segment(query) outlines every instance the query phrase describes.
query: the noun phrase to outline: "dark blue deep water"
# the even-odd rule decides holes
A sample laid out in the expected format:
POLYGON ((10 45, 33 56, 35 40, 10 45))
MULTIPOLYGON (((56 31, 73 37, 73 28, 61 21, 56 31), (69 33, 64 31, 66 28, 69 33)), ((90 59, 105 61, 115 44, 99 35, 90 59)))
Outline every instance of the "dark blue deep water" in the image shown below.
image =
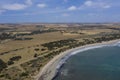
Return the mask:
POLYGON ((115 46, 113 47, 104 47, 90 50, 78 53, 78 54, 72 56, 68 59, 64 65, 60 70, 57 77, 53 80, 120 80, 120 47, 115 46))

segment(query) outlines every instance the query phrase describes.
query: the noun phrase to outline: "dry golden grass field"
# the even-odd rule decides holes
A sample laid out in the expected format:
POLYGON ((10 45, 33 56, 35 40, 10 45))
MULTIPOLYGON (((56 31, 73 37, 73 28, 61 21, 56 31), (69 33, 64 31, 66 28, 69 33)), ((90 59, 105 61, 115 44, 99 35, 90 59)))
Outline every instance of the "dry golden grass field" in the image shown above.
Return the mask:
MULTIPOLYGON (((18 38, 33 38, 30 40, 11 40, 13 39, 0 40, 0 54, 7 52, 6 54, 0 55, 0 59, 2 59, 6 64, 10 59, 11 58, 15 56, 21 56, 21 59, 17 61, 14 61, 14 64, 10 65, 8 65, 8 70, 4 71, 6 70, 2 71, 5 73, 9 72, 14 74, 13 77, 16 78, 18 77, 15 77, 15 72, 13 72, 12 73, 14 66, 17 71, 17 69, 22 70, 17 72, 16 73, 17 74, 21 74, 25 70, 23 66, 22 67, 19 65, 24 64, 24 66, 27 62, 37 59, 33 56, 36 54, 40 56, 45 55, 50 53, 52 51, 50 51, 46 48, 42 46, 42 44, 51 42, 56 41, 69 39, 73 39, 77 40, 82 41, 83 38, 86 38, 91 39, 90 35, 97 35, 101 33, 108 33, 119 32, 119 30, 116 30, 120 27, 118 26, 110 25, 104 28, 95 27, 93 28, 89 27, 85 28, 78 27, 81 25, 77 24, 71 24, 73 25, 64 24, 42 24, 43 27, 40 27, 42 25, 38 24, 31 24, 27 25, 23 24, 16 25, 12 24, 13 25, 5 24, 4 25, 0 25, 0 29, 6 28, 4 29, 10 29, 8 30, 3 30, 0 34, 3 33, 10 33, 14 35, 21 34, 25 34, 25 33, 29 34, 33 31, 42 30, 58 30, 56 31, 50 32, 46 32, 41 34, 27 35, 22 36, 18 36, 18 38), (39 25, 40 25, 39 27, 35 27, 39 25), (34 49, 38 49, 37 51, 34 49), (45 49, 44 51, 41 49, 45 49), (74 27, 75 25, 75 29, 74 27)), ((28 78, 23 78, 23 80, 32 80, 31 78, 27 77, 28 78)), ((44 64, 48 62, 47 60, 42 64, 44 64)), ((4 80, 5 78, 0 78, 0 80, 4 80)), ((64 48, 65 48, 65 46, 61 47, 64 48)), ((1 72, 0 75, 3 75, 1 72)), ((5 79, 7 80, 9 80, 9 79, 5 79)))

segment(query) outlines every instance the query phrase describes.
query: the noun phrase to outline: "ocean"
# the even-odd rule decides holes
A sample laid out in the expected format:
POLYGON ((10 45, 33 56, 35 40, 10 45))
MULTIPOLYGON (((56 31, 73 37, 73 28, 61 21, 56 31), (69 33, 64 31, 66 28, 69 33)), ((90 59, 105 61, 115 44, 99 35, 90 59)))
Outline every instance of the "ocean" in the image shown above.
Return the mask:
POLYGON ((113 45, 115 46, 107 46, 95 48, 93 49, 85 50, 81 52, 77 52, 77 54, 75 54, 69 57, 62 66, 59 70, 56 76, 53 80, 120 80, 120 46, 116 45, 117 46, 113 45))

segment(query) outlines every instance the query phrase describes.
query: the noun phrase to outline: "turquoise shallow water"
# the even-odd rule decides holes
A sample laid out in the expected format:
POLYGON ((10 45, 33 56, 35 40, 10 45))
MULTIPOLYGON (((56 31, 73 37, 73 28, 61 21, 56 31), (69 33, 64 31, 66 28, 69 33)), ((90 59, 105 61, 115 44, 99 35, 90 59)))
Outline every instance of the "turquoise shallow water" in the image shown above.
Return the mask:
POLYGON ((120 47, 116 46, 112 47, 104 47, 90 50, 82 52, 79 53, 70 57, 63 66, 60 70, 57 76, 54 80, 120 80, 120 47))

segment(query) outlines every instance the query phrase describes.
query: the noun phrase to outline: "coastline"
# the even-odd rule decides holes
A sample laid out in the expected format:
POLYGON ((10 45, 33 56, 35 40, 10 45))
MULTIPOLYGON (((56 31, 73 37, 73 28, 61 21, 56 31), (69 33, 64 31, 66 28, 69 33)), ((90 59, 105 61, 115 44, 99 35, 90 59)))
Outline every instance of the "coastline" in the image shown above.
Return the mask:
POLYGON ((56 74, 59 68, 61 67, 64 62, 60 60, 64 60, 64 61, 68 58, 69 58, 69 56, 73 55, 77 53, 77 52, 81 52, 87 50, 101 47, 109 45, 114 45, 114 44, 119 42, 120 40, 120 39, 118 39, 116 40, 107 41, 100 43, 95 43, 82 46, 74 48, 68 50, 63 52, 60 54, 56 56, 44 66, 40 72, 36 77, 35 75, 35 80, 52 80, 56 74), (68 54, 68 56, 67 58, 63 59, 63 58, 67 56, 68 54), (73 53, 74 52, 74 54, 70 54, 73 53), (93 48, 90 48, 91 47, 93 48))

